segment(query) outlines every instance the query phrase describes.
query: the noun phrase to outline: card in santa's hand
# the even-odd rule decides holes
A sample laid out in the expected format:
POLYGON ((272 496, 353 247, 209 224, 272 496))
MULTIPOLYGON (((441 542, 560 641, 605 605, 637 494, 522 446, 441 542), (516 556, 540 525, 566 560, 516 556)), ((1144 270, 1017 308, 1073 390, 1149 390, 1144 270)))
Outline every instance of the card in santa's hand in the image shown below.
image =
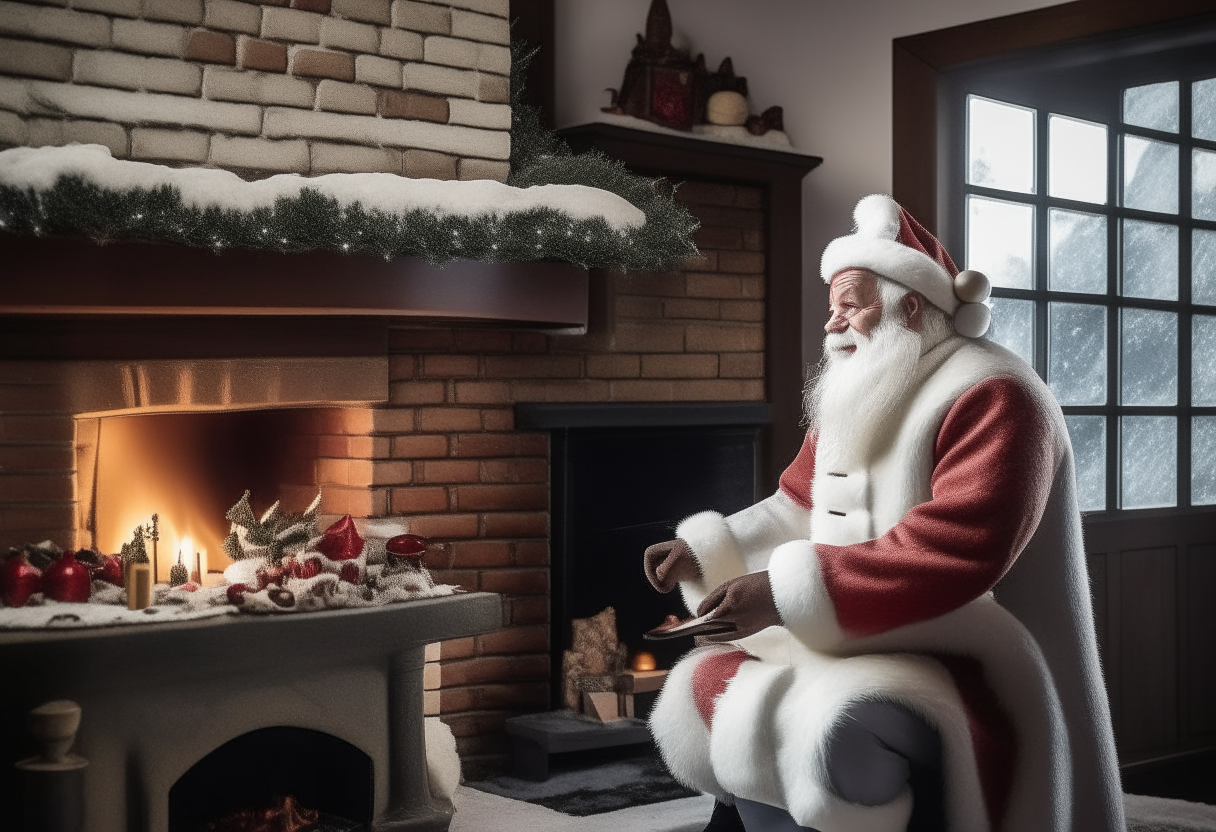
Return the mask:
POLYGON ((646 632, 642 637, 646 640, 662 640, 688 636, 711 635, 731 632, 737 629, 735 623, 714 620, 714 610, 704 615, 681 621, 676 615, 669 615, 664 623, 646 632))

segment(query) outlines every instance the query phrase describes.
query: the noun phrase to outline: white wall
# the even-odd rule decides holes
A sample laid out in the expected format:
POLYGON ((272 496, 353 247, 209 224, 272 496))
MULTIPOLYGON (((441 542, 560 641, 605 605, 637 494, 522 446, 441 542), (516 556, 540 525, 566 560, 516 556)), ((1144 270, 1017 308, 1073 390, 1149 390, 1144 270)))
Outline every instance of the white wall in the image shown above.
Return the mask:
MULTIPOLYGON (((756 113, 776 103, 784 108, 785 126, 797 150, 824 158, 824 163, 807 176, 804 186, 804 357, 817 361, 827 296, 818 275, 818 257, 829 240, 850 230, 852 205, 866 193, 890 191, 892 175, 891 100, 891 42, 894 38, 1052 5, 1053 0, 767 0, 668 0, 676 32, 684 34, 694 55, 702 51, 711 70, 727 55, 732 57, 736 73, 748 78, 751 109, 756 113)), ((606 87, 618 88, 637 33, 643 31, 650 0, 556 0, 556 121, 559 128, 592 121, 607 101, 606 87)))

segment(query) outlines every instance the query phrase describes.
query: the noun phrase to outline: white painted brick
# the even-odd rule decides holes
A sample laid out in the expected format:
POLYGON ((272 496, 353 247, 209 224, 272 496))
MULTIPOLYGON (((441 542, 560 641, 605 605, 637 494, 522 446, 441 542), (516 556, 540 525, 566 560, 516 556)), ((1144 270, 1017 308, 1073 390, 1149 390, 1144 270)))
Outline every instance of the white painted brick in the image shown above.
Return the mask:
POLYGON ((430 36, 424 40, 424 59, 426 63, 472 69, 477 67, 481 44, 470 41, 441 36, 430 36))
POLYGON ((133 52, 181 58, 184 54, 188 30, 184 27, 170 24, 156 23, 139 20, 115 19, 113 23, 112 44, 115 49, 133 52))
POLYGON ((424 664, 423 683, 424 690, 436 690, 440 688, 441 684, 441 670, 439 662, 428 662, 424 664))
POLYGON ((322 15, 316 13, 284 8, 265 7, 262 11, 261 37, 271 39, 314 44, 319 43, 322 15))
POLYGON ((381 29, 380 54, 406 60, 421 60, 423 56, 423 37, 417 33, 396 29, 381 29))
POLYGON ((510 172, 509 162, 503 161, 493 161, 482 159, 460 159, 458 163, 458 179, 463 180, 481 180, 486 179, 505 182, 510 172))
POLYGON ((260 6, 235 0, 207 0, 204 12, 204 25, 209 28, 255 35, 260 32, 262 11, 260 6))
POLYGON ((427 644, 424 650, 424 661, 429 662, 436 662, 440 660, 441 656, 441 650, 439 642, 427 644))
POLYGON ((0 74, 42 78, 60 81, 70 80, 73 54, 70 48, 34 41, 5 38, 0 38, 0 74))
POLYGON ((227 169, 241 169, 264 170, 279 172, 294 172, 304 174, 308 173, 310 161, 308 143, 302 140, 271 141, 257 138, 231 137, 218 135, 211 138, 209 161, 215 166, 227 169))
POLYGON ((173 130, 137 127, 132 130, 132 159, 155 160, 201 163, 206 161, 208 155, 209 137, 207 133, 183 130, 173 130))
POLYGON ((511 68, 511 57, 509 47, 487 44, 481 44, 479 50, 477 68, 484 71, 505 75, 509 75, 511 68))
POLYGON ((400 174, 402 165, 401 158, 401 151, 383 148, 313 142, 311 146, 311 174, 375 172, 395 173, 400 174))
POLYGON ((392 4, 392 23, 393 27, 419 32, 445 35, 450 34, 452 25, 451 12, 448 8, 428 3, 414 2, 407 0, 395 0, 392 4))
POLYGON ((24 3, 0 2, 0 33, 38 39, 98 47, 109 46, 111 26, 109 18, 100 15, 83 13, 71 10, 32 6, 24 3))
POLYGON ((455 37, 487 42, 495 44, 510 45, 510 26, 505 18, 487 15, 457 9, 451 11, 451 35, 455 37))
POLYGON ((138 17, 140 13, 141 0, 72 0, 73 9, 84 11, 94 11, 116 16, 129 17, 138 17))
POLYGON ((189 24, 201 24, 203 17, 203 0, 142 0, 141 11, 141 16, 147 19, 161 20, 189 24))
POLYGON ((441 691, 437 690, 431 691, 424 691, 424 716, 439 716, 441 713, 441 691))
POLYGON ((140 89, 189 95, 198 95, 201 87, 201 69, 195 65, 169 59, 149 58, 114 52, 95 50, 80 50, 75 54, 73 78, 76 82, 128 89, 140 89))
POLYGON ((62 146, 65 142, 63 136, 63 129, 64 121, 60 119, 44 119, 34 118, 26 121, 27 137, 27 145, 31 147, 62 146))
POLYGON ((424 0, 428 2, 473 11, 505 18, 509 17, 509 0, 424 0))
POLYGON ((126 158, 129 153, 129 142, 127 131, 119 125, 108 122, 73 120, 64 122, 64 138, 67 143, 100 144, 109 148, 115 158, 126 158))
POLYGON ((219 102, 181 96, 150 93, 137 93, 91 86, 0 77, 0 109, 7 109, 26 115, 65 115, 88 119, 98 119, 125 124, 153 124, 204 128, 225 133, 256 135, 261 132, 262 109, 256 105, 219 102))
POLYGON ((375 26, 331 17, 324 17, 320 24, 319 43, 323 46, 368 54, 376 54, 379 46, 379 33, 375 26))
POLYGON ((401 62, 371 55, 358 55, 355 60, 356 80, 360 83, 396 88, 400 88, 402 84, 402 71, 401 62))
POLYGON ((367 145, 386 145, 394 147, 430 149, 459 155, 506 160, 511 152, 508 131, 498 131, 404 119, 382 119, 370 116, 349 115, 271 107, 265 110, 263 135, 269 138, 305 137, 367 145))
POLYGON ((338 17, 383 25, 388 25, 390 21, 389 7, 386 0, 332 0, 330 12, 338 17))
POLYGON ((472 98, 476 98, 479 88, 479 79, 477 73, 422 63, 406 63, 403 67, 403 89, 472 98))
POLYGON ((364 85, 347 83, 326 79, 320 81, 317 88, 316 105, 317 109, 327 111, 370 115, 376 112, 378 95, 375 89, 364 85))
POLYGON ((312 109, 315 99, 315 87, 311 82, 292 76, 243 70, 239 71, 216 66, 209 66, 204 69, 203 94, 206 98, 219 101, 245 102, 270 105, 274 104, 312 109))
POLYGON ((485 128, 509 130, 511 125, 511 106, 504 104, 490 104, 458 98, 449 98, 449 123, 485 128))
POLYGON ((0 145, 26 146, 28 133, 24 120, 14 113, 0 109, 0 145))

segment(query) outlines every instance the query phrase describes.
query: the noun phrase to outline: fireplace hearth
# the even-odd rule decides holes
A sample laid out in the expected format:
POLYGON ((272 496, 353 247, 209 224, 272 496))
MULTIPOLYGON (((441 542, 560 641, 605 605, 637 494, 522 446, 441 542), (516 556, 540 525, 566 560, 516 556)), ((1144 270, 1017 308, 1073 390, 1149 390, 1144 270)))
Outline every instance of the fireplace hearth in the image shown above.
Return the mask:
MULTIPOLYGON (((26 712, 45 701, 72 698, 84 711, 75 752, 88 760, 84 828, 91 832, 189 832, 200 821, 199 804, 242 807, 249 784, 235 758, 254 763, 249 747, 280 777, 268 776, 257 786, 258 795, 291 785, 303 804, 357 820, 368 817, 375 832, 446 829, 451 809, 433 801, 428 790, 423 735, 424 646, 428 643, 493 631, 501 624, 501 601, 491 593, 473 593, 367 609, 330 611, 279 617, 228 617, 223 620, 96 630, 0 633, 0 662, 6 679, 0 690, 0 759, 13 760, 30 755, 21 745, 26 712)), ((0 780, 0 827, 21 814, 13 777, 0 780)))

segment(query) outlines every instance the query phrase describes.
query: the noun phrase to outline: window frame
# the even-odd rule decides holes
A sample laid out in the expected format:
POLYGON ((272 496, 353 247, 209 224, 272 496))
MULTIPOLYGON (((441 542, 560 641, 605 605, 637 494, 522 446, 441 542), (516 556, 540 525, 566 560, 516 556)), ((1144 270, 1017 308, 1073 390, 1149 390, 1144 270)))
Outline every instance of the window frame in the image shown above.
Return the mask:
MULTIPOLYGON (((1216 407, 1192 405, 1192 315, 1216 315, 1216 305, 1192 303, 1192 235, 1195 228, 1216 231, 1216 220, 1197 220, 1190 215, 1193 149, 1216 150, 1216 142, 1191 137, 1191 82, 1216 76, 1216 58, 1197 58, 1196 29, 1190 26, 1177 31, 1137 36, 1131 47, 1127 42, 1087 43, 1054 51, 1048 60, 1036 53, 943 71, 938 84, 938 130, 944 132, 938 155, 938 195, 945 198, 938 208, 939 233, 948 249, 966 254, 967 197, 971 195, 1034 206, 1033 280, 1031 289, 994 288, 993 296, 1034 302, 1034 368, 1046 380, 1048 359, 1048 303, 1063 302, 1102 306, 1106 316, 1106 401, 1100 405, 1064 405, 1065 415, 1099 415, 1105 419, 1105 509, 1085 512, 1092 515, 1212 510, 1212 505, 1191 506, 1192 455, 1191 438, 1195 416, 1216 416, 1216 407), (1021 193, 967 184, 967 129, 970 94, 1034 111, 1034 192, 1021 193), (1174 405, 1125 405, 1121 403, 1122 309, 1160 310, 1174 314, 1177 328, 1177 399, 1174 405), (1121 470, 1122 416, 1171 416, 1176 424, 1176 505, 1162 508, 1121 508, 1121 470), (1052 114, 1106 125, 1107 198, 1104 205, 1050 196, 1050 118, 1052 114), (1050 212, 1053 208, 1106 217, 1107 229, 1106 290, 1102 295, 1049 289, 1050 212), (1178 229, 1178 296, 1175 301, 1130 297, 1121 295, 1123 224, 1126 219, 1170 224, 1178 229), (1168 214, 1123 207, 1123 137, 1129 135, 1168 142, 1178 148, 1178 213, 1168 214), (1179 82, 1179 133, 1173 134, 1122 123, 1123 88, 1175 79, 1179 82), (1079 84, 1053 84, 1043 80, 1063 74, 1081 79, 1079 84)), ((1216 20, 1198 31, 1210 43, 1216 40, 1216 20)))

